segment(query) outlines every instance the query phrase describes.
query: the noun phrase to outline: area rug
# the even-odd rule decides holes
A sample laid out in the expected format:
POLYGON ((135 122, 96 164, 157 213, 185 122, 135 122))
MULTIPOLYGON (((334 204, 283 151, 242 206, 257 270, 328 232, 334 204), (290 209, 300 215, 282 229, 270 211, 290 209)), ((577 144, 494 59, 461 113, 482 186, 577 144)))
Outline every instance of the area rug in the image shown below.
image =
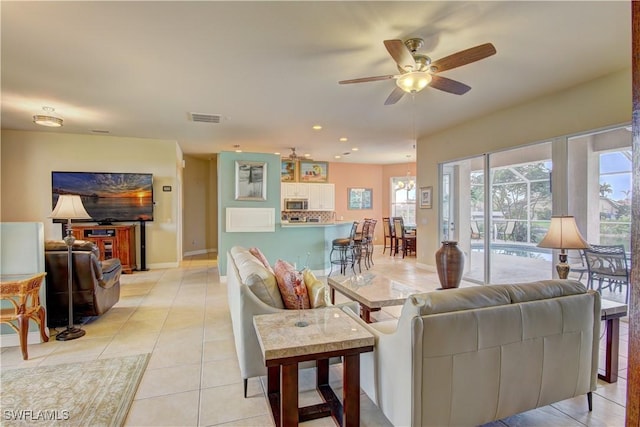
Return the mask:
POLYGON ((123 425, 148 361, 149 354, 96 360, 92 361, 2 371, 0 378, 2 398, 0 403, 2 426, 25 426, 29 425, 48 426, 119 426, 123 425))

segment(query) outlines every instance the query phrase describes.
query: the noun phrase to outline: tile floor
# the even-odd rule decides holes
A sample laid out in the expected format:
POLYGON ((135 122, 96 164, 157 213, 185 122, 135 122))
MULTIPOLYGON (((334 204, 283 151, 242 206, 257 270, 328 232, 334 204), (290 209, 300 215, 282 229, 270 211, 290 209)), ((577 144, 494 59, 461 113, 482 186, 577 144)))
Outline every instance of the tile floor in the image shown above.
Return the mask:
MULTIPOLYGON (((189 257, 179 268, 146 271, 123 276, 120 302, 104 315, 84 325, 87 335, 75 341, 34 344, 29 346, 30 360, 23 361, 18 347, 2 348, 0 361, 2 369, 63 363, 151 352, 151 358, 126 421, 126 426, 272 426, 261 379, 249 380, 248 398, 243 398, 242 385, 235 351, 226 295, 226 285, 220 282, 214 255, 189 257)), ((594 396, 594 412, 588 413, 585 396, 571 399, 491 423, 490 426, 624 426, 628 327, 625 321, 621 322, 620 362, 620 379, 614 385, 600 382, 594 396)), ((429 290, 439 286, 436 274, 416 268, 415 258, 391 258, 376 247, 374 270, 382 271, 396 279, 429 290)), ((371 401, 362 394, 362 426, 389 426, 388 422, 371 401)), ((301 374, 301 405, 315 403, 320 400, 313 388, 313 372, 308 370, 301 374)), ((341 372, 339 366, 331 366, 331 381, 339 396, 341 372)), ((373 314, 382 318, 399 315, 399 306, 373 314)), ((333 426, 331 419, 327 418, 303 424, 310 426, 333 426)))

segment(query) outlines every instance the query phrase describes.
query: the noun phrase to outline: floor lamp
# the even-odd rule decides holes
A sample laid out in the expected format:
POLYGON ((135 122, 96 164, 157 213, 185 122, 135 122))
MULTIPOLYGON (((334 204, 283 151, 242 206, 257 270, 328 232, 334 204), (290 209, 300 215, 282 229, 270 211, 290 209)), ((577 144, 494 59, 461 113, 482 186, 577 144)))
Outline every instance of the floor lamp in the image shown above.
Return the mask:
POLYGON ((556 266, 556 270, 560 279, 567 279, 570 269, 567 259, 566 249, 584 249, 589 248, 589 244, 584 239, 579 231, 573 216, 552 216, 548 232, 543 239, 537 246, 544 248, 560 249, 559 262, 556 266))
POLYGON ((61 332, 56 335, 56 340, 64 341, 76 339, 85 335, 85 331, 74 326, 73 321, 73 278, 72 249, 73 245, 76 240, 72 233, 72 228, 71 219, 92 219, 86 211, 79 195, 60 195, 56 205, 50 217, 54 219, 58 219, 67 220, 66 233, 64 241, 67 246, 68 253, 67 260, 68 288, 68 294, 69 298, 68 305, 68 325, 66 330, 61 332))

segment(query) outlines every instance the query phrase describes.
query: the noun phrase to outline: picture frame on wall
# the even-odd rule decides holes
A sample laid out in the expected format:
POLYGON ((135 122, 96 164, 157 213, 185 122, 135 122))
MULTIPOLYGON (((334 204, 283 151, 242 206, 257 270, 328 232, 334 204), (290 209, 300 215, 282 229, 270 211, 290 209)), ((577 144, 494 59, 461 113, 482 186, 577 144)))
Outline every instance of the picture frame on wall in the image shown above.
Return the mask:
POLYGON ((373 209, 372 200, 372 188, 348 188, 348 203, 347 208, 351 210, 373 209))
POLYGON ((432 207, 432 186, 427 186, 429 187, 420 187, 419 204, 420 208, 424 208, 431 209, 432 207))
POLYGON ((301 160, 299 163, 299 182, 305 182, 324 183, 328 182, 328 162, 317 161, 301 160))
POLYGON ((235 161, 235 200, 258 201, 267 201, 267 196, 266 192, 267 188, 267 162, 235 161))
POLYGON ((297 181, 297 162, 294 160, 281 160, 281 182, 293 182, 297 181))

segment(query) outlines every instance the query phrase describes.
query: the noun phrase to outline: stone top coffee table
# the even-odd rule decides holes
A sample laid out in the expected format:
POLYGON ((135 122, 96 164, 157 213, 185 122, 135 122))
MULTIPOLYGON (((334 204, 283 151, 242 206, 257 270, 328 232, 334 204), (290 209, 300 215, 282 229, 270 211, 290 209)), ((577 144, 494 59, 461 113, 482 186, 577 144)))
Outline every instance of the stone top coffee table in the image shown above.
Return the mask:
POLYGON ((409 296, 413 294, 424 292, 424 290, 420 290, 383 276, 370 273, 348 276, 337 275, 332 277, 328 277, 328 285, 330 289, 331 302, 335 304, 335 292, 336 290, 351 299, 358 302, 361 307, 361 317, 366 323, 371 323, 371 319, 370 315, 372 311, 379 311, 382 307, 402 305, 409 296))
POLYGON ((360 412, 360 353, 373 351, 374 343, 374 336, 346 313, 335 307, 306 310, 289 310, 277 313, 254 316, 253 321, 267 369, 267 394, 275 426, 296 426, 300 422, 307 421, 328 416, 332 416, 338 425, 358 427, 360 412), (298 362, 316 361, 316 387, 325 402, 301 408, 298 407, 298 362), (329 385, 329 360, 333 357, 343 357, 343 401, 342 404, 329 385), (296 326, 300 320, 300 316, 309 325, 302 327, 296 326))

